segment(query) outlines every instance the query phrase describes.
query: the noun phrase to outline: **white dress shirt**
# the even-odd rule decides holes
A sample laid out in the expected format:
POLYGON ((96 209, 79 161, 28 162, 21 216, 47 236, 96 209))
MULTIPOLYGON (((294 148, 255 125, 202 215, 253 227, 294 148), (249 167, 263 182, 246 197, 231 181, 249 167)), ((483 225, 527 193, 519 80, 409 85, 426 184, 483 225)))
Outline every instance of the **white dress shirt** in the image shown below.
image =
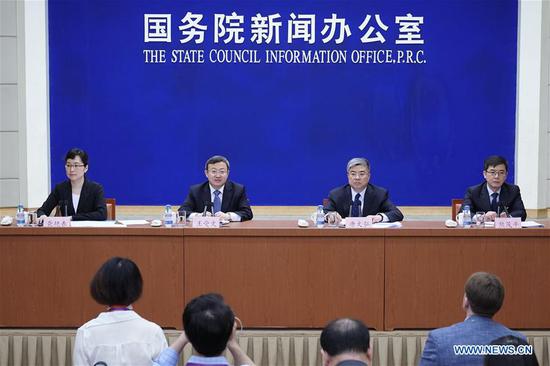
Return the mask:
MULTIPOLYGON (((359 193, 360 195, 360 200, 361 204, 360 206, 360 210, 359 210, 362 216, 363 209, 364 199, 366 191, 366 186, 361 192, 358 192, 354 191, 354 189, 350 187, 351 191, 352 198, 352 202, 355 201, 355 196, 359 193)), ((383 213, 376 213, 382 216, 382 222, 389 222, 389 220, 387 216, 383 213)))
POLYGON ((77 331, 73 354, 73 366, 90 366, 102 361, 109 366, 150 366, 152 362, 167 346, 166 339, 162 330, 158 325, 143 318, 132 310, 101 312, 97 318, 91 320, 80 327, 77 331))
POLYGON ((75 214, 77 213, 78 203, 79 203, 80 195, 74 194, 73 192, 72 197, 73 206, 75 214))
POLYGON ((492 195, 493 193, 497 193, 499 195, 495 198, 497 198, 497 203, 500 202, 500 194, 501 190, 500 188, 496 191, 494 191, 490 188, 488 184, 486 186, 489 196, 490 203, 492 203, 492 195))
MULTIPOLYGON (((225 185, 221 187, 218 189, 215 188, 209 184, 211 195, 211 202, 214 202, 214 200, 216 196, 214 192, 217 190, 220 192, 219 197, 223 205, 223 194, 225 185)), ((231 221, 235 221, 237 222, 241 221, 241 217, 237 214, 233 212, 227 212, 230 216, 231 221)), ((191 219, 196 216, 200 216, 203 214, 201 213, 192 213, 188 216, 190 220, 191 219)))

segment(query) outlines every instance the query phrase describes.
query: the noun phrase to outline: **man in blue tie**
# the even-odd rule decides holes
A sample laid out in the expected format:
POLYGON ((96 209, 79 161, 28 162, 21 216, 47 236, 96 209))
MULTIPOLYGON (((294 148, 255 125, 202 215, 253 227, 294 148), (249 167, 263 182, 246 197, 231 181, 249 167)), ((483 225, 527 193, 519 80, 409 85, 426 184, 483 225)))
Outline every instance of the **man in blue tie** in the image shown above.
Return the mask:
POLYGON ((524 221, 527 216, 526 211, 521 197, 520 188, 516 185, 505 183, 508 172, 508 164, 505 158, 498 156, 491 156, 484 160, 483 176, 486 181, 476 186, 469 187, 465 195, 463 205, 469 205, 471 213, 480 212, 485 212, 485 220, 492 221, 498 216, 504 217, 508 215, 512 217, 519 217, 524 221))
POLYGON ((388 191, 381 187, 376 186, 370 183, 370 164, 368 160, 364 158, 352 158, 347 165, 348 184, 334 189, 329 194, 328 203, 325 208, 325 212, 335 212, 332 214, 337 216, 337 220, 350 216, 355 217, 367 217, 372 219, 373 223, 380 222, 391 222, 403 220, 403 215, 399 209, 390 201, 388 191))
POLYGON ((205 176, 209 180, 201 184, 193 185, 190 189, 187 197, 178 211, 185 211, 187 216, 191 218, 196 215, 201 215, 205 210, 209 212, 211 210, 214 215, 219 216, 222 220, 233 221, 244 221, 252 219, 253 215, 246 193, 245 186, 228 180, 229 170, 230 165, 228 159, 222 156, 217 155, 208 159, 205 165, 205 176))

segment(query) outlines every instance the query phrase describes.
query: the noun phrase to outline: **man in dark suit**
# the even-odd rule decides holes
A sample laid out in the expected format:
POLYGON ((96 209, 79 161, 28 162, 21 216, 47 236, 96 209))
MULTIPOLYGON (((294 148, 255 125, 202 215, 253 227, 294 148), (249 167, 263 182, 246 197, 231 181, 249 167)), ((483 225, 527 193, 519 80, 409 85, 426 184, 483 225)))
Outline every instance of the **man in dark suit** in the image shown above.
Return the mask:
POLYGON ((330 322, 323 330, 320 336, 321 353, 323 366, 366 366, 371 363, 372 355, 370 345, 370 340, 369 329, 365 324, 358 320, 346 318, 342 318, 330 322))
POLYGON ((403 221, 403 215, 397 207, 390 201, 387 190, 369 183, 370 177, 370 164, 368 160, 364 158, 353 158, 347 163, 348 184, 334 189, 329 194, 328 203, 325 208, 325 212, 334 212, 337 216, 337 220, 350 216, 355 217, 361 217, 365 216, 372 219, 374 223, 383 221, 386 222, 403 221))
POLYGON ((188 217, 192 218, 193 216, 202 214, 206 207, 208 211, 212 207, 212 212, 215 216, 219 216, 222 220, 235 221, 244 221, 252 219, 253 215, 245 189, 243 185, 228 180, 229 170, 229 161, 223 156, 216 155, 207 160, 205 167, 205 174, 208 180, 207 182, 191 186, 187 197, 178 211, 185 211, 188 217))
POLYGON ((470 349, 469 352, 459 346, 478 346, 490 344, 493 340, 503 336, 512 335, 525 340, 525 336, 508 328, 492 319, 502 306, 504 298, 504 288, 499 278, 493 274, 482 272, 478 272, 471 275, 466 283, 462 306, 466 314, 466 319, 462 322, 447 327, 434 330, 429 333, 420 362, 420 366, 453 366, 466 365, 470 366, 483 365, 483 351, 470 349))
POLYGON ((470 211, 474 214, 479 211, 485 212, 485 219, 492 222, 498 216, 505 217, 507 214, 513 217, 521 217, 522 221, 526 220, 527 214, 521 196, 519 187, 505 182, 508 171, 508 163, 502 156, 490 156, 484 162, 484 169, 483 174, 485 182, 469 188, 465 195, 463 205, 470 205, 470 211))

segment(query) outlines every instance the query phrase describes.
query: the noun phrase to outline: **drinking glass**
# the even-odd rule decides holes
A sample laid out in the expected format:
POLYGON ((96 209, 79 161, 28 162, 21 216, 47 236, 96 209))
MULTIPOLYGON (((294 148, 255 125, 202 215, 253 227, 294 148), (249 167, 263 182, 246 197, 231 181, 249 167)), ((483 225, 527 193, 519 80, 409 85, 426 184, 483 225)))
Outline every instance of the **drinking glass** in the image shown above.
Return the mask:
POLYGON ((176 211, 176 218, 175 223, 177 227, 182 227, 186 225, 186 211, 184 210, 178 210, 180 211, 176 211))
POLYGON ((475 221, 476 227, 480 228, 484 226, 485 213, 481 211, 477 212, 476 211, 475 217, 475 221))

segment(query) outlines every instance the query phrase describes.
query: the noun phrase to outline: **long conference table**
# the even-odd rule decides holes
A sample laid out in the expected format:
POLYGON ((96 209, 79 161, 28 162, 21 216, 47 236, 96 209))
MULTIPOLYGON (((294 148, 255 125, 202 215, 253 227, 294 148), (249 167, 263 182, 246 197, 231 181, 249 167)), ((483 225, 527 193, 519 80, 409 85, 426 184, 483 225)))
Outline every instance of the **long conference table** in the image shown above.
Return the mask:
POLYGON ((359 318, 375 330, 422 329, 439 327, 461 321, 465 316, 461 308, 464 284, 470 273, 487 270, 500 276, 506 288, 504 305, 496 319, 515 329, 550 329, 550 220, 540 220, 546 228, 516 229, 479 229, 445 228, 442 222, 424 221, 403 222, 403 227, 384 229, 298 228, 295 221, 256 221, 234 223, 218 229, 180 228, 155 228, 144 226, 131 226, 123 228, 32 228, 0 227, 0 327, 78 327, 104 309, 89 296, 89 283, 94 273, 104 261, 113 256, 129 257, 137 263, 144 279, 144 292, 134 309, 142 316, 166 328, 181 328, 181 314, 185 305, 191 298, 206 292, 220 292, 247 328, 321 328, 332 319, 345 316, 359 318))

